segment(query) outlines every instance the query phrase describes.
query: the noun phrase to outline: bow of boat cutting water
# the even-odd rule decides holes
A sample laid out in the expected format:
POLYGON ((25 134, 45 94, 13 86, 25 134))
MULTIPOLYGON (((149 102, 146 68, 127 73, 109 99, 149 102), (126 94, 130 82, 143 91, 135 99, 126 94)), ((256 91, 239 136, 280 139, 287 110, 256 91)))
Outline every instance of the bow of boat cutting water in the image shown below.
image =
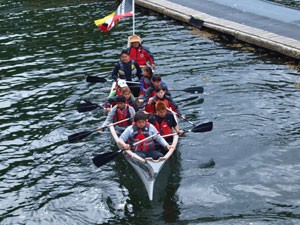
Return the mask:
MULTIPOLYGON (((92 162, 93 155, 113 150, 109 133, 95 133, 77 143, 67 143, 67 137, 73 133, 95 128, 106 118, 101 108, 90 112, 77 113, 76 106, 82 98, 99 103, 107 97, 111 82, 92 84, 85 82, 86 76, 109 76, 121 50, 127 46, 124 41, 131 33, 131 19, 125 19, 111 32, 106 34, 100 33, 93 24, 93 20, 111 13, 113 1, 101 2, 92 0, 44 1, 8 1, 1 4, 0 68, 1 74, 0 105, 1 136, 0 149, 0 224, 204 224, 296 224, 300 222, 299 199, 300 165, 299 161, 300 131, 299 109, 300 87, 299 69, 280 57, 249 51, 215 39, 208 39, 205 35, 166 18, 136 9, 136 31, 143 39, 144 44, 152 50, 156 59, 157 71, 172 88, 181 89, 197 86, 204 86, 204 94, 177 92, 171 93, 185 117, 194 122, 214 121, 214 130, 206 133, 189 133, 180 139, 177 151, 159 174, 153 201, 149 201, 142 183, 130 167, 121 157, 97 169, 92 162)), ((190 124, 182 122, 182 128, 190 128, 190 124)))

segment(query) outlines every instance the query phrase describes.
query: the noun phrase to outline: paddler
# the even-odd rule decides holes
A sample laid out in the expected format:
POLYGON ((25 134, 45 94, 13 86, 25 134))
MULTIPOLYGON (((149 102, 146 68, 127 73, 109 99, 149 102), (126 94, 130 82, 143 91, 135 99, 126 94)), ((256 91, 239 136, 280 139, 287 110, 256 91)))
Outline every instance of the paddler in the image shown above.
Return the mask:
POLYGON ((127 50, 129 53, 131 59, 137 62, 140 66, 141 67, 145 67, 147 64, 148 61, 150 65, 153 70, 155 67, 154 59, 153 55, 150 51, 149 49, 142 45, 142 41, 140 37, 138 35, 134 34, 131 36, 130 36, 128 41, 129 47, 127 50))
MULTIPOLYGON (((160 102, 155 103, 156 114, 152 116, 149 118, 149 122, 154 125, 157 130, 159 131, 160 135, 164 136, 165 135, 172 134, 173 130, 180 136, 184 134, 184 131, 180 129, 178 124, 173 114, 172 113, 167 111, 167 107, 164 101, 160 102)), ((165 138, 168 143, 172 143, 173 139, 173 136, 168 136, 170 137, 165 137, 165 138)))
POLYGON ((166 89, 166 94, 170 96, 170 93, 168 92, 168 88, 167 84, 163 81, 162 80, 160 75, 158 74, 154 74, 151 79, 151 83, 146 92, 144 98, 143 103, 140 107, 140 108, 144 108, 148 102, 150 98, 154 97, 156 94, 156 88, 160 86, 161 85, 165 87, 166 89))
POLYGON ((125 121, 117 124, 116 129, 119 128, 121 131, 123 127, 124 128, 125 128, 130 125, 131 125, 133 119, 135 115, 135 111, 134 108, 128 105, 125 104, 126 100, 124 96, 122 95, 120 95, 116 97, 116 101, 117 103, 111 110, 108 114, 105 121, 103 123, 98 129, 99 131, 103 131, 105 127, 111 123, 115 123, 123 120, 127 120, 125 121))
POLYGON ((139 97, 143 97, 145 94, 148 88, 150 87, 151 83, 151 79, 153 75, 153 72, 151 68, 152 67, 146 66, 143 69, 142 76, 140 80, 141 88, 141 92, 139 97))
POLYGON ((127 81, 132 81, 139 82, 142 72, 140 67, 138 63, 135 61, 130 59, 130 58, 129 54, 127 50, 123 50, 120 55, 120 59, 116 64, 113 70, 112 75, 112 79, 116 82, 120 79, 124 79, 127 81))
MULTIPOLYGON (((116 96, 112 97, 110 97, 106 100, 105 105, 106 110, 109 112, 112 106, 114 106, 116 103, 117 96, 121 95, 123 95, 124 96, 126 100, 125 104, 130 106, 134 108, 135 112, 136 111, 138 110, 138 106, 134 97, 131 92, 130 88, 127 85, 121 88, 121 93, 120 93, 116 96)), ((120 81, 119 79, 118 84, 120 81)))
POLYGON ((165 148, 169 150, 173 150, 174 146, 168 144, 164 138, 162 138, 155 127, 147 121, 147 116, 143 111, 138 111, 134 118, 134 122, 131 126, 127 127, 125 131, 121 135, 118 142, 119 145, 126 150, 131 150, 142 158, 151 157, 155 160, 159 158, 164 156, 162 153, 155 149, 154 139, 156 141, 165 148), (136 142, 143 140, 151 135, 155 135, 153 138, 145 140, 136 146, 130 148, 130 144, 134 144, 136 142))
POLYGON ((155 106, 156 103, 159 102, 163 102, 167 105, 165 106, 170 109, 179 115, 181 115, 180 113, 177 105, 173 100, 170 95, 167 95, 167 90, 165 86, 161 85, 160 85, 155 89, 156 95, 153 97, 149 98, 149 99, 145 107, 145 111, 152 115, 156 113, 155 106))

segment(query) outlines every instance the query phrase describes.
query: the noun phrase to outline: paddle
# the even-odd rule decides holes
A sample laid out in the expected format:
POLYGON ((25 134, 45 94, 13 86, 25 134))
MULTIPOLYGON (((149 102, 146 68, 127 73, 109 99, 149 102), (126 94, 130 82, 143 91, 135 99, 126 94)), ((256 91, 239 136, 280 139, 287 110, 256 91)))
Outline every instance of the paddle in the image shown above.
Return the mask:
MULTIPOLYGON (((89 131, 85 131, 81 132, 68 136, 68 142, 70 143, 74 143, 79 141, 83 139, 93 133, 99 130, 97 129, 96 129, 89 131)), ((130 120, 133 118, 126 118, 126 119, 113 123, 103 127, 104 128, 118 124, 128 120, 130 120)))
POLYGON ((77 105, 77 111, 80 112, 84 112, 91 111, 97 108, 101 108, 103 107, 95 103, 90 102, 90 101, 85 100, 84 99, 85 103, 81 103, 77 105))
MULTIPOLYGON (((191 87, 183 89, 171 89, 168 91, 183 91, 189 93, 202 93, 204 92, 204 88, 200 86, 196 87, 191 87)), ((89 76, 87 76, 86 79, 87 82, 96 83, 103 83, 109 81, 113 81, 108 79, 107 79, 103 77, 89 76)), ((126 82, 126 83, 133 84, 140 84, 139 82, 127 81, 126 82)))
MULTIPOLYGON (((124 149, 119 149, 121 150, 110 152, 108 152, 97 155, 92 159, 94 164, 98 167, 102 166, 116 158, 118 154, 124 151, 124 149)), ((190 132, 190 131, 198 133, 200 132, 204 132, 211 131, 212 129, 212 122, 207 122, 209 123, 205 123, 197 125, 191 129, 187 130, 184 131, 186 132, 190 132)), ((157 133, 146 138, 133 144, 133 146, 138 145, 138 144, 147 140, 159 134, 157 133)), ((177 135, 177 133, 174 133, 170 134, 164 135, 161 137, 167 137, 177 135)))
POLYGON ((211 131, 213 127, 213 122, 208 122, 201 124, 196 125, 196 124, 191 121, 190 121, 184 117, 173 111, 172 109, 168 108, 166 109, 171 112, 180 118, 191 124, 194 127, 191 130, 191 131, 196 133, 205 132, 211 131))
POLYGON ((168 91, 183 91, 189 93, 193 93, 197 94, 198 93, 202 93, 204 92, 204 88, 200 86, 196 87, 191 87, 183 89, 171 89, 168 91))
POLYGON ((113 152, 108 152, 100 154, 95 156, 92 160, 95 165, 95 166, 99 167, 106 164, 107 163, 111 161, 120 153, 124 151, 124 149, 120 149, 120 150, 113 152))
MULTIPOLYGON (((121 150, 110 152, 108 152, 97 155, 92 159, 94 164, 98 167, 102 166, 111 161, 120 153, 124 151, 124 149, 119 149, 121 150)), ((158 135, 160 133, 156 133, 156 134, 151 135, 148 137, 144 139, 134 143, 133 146, 135 146, 149 139, 153 138, 153 137, 158 135)))
POLYGON ((208 122, 200 124, 196 125, 193 125, 195 126, 191 129, 190 130, 195 133, 199 133, 211 131, 213 127, 213 122, 208 122))
MULTIPOLYGON (((86 79, 87 82, 94 83, 104 83, 109 81, 113 81, 114 80, 110 80, 103 77, 89 76, 87 76, 86 79)), ((126 83, 133 84, 140 84, 140 82, 128 81, 126 81, 126 83)))

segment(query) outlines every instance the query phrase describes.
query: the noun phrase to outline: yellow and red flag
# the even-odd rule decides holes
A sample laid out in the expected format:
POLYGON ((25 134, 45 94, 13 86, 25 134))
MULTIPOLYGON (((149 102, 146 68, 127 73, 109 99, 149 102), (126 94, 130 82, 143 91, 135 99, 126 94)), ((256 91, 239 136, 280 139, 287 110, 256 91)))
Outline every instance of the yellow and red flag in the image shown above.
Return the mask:
POLYGON ((115 26, 119 20, 120 19, 126 17, 133 16, 133 13, 132 0, 123 0, 119 6, 118 7, 116 11, 101 19, 96 20, 94 21, 97 27, 104 32, 107 32, 115 26))

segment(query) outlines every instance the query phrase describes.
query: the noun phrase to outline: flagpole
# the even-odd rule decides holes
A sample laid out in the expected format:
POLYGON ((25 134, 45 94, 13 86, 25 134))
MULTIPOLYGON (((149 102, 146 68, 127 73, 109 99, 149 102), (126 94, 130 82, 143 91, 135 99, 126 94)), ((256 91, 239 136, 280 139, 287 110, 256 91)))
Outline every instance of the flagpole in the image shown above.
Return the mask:
POLYGON ((132 0, 132 4, 133 18, 133 34, 135 34, 135 0, 132 0))

